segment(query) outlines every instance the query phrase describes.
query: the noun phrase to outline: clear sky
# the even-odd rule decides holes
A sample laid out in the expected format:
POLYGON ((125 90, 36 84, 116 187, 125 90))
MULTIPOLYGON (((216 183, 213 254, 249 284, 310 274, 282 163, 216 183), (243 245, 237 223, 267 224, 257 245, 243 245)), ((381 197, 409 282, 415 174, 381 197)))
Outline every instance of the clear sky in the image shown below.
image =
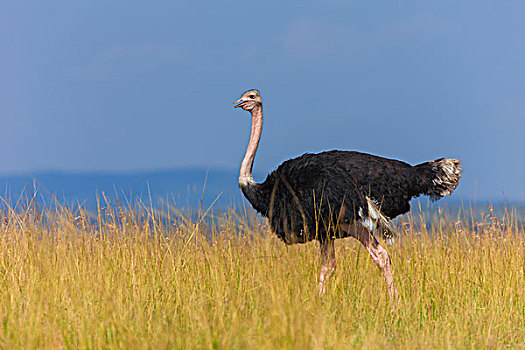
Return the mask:
POLYGON ((330 149, 358 150, 416 163, 443 156, 462 158, 465 173, 458 192, 464 196, 501 197, 502 189, 514 199, 525 199, 525 1, 394 1, 382 2, 330 0, 307 1, 90 1, 3 1, 0 5, 0 173, 48 170, 100 171, 192 167, 238 168, 249 136, 250 120, 246 112, 232 109, 232 103, 246 88, 260 88, 265 104, 265 129, 254 168, 258 173, 268 172, 284 160, 300 154, 330 149))

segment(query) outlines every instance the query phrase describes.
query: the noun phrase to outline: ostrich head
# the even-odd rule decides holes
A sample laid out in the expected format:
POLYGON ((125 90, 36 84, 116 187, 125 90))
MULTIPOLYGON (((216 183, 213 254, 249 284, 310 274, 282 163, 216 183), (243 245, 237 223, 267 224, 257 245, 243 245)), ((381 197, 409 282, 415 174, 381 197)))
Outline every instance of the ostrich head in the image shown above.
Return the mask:
POLYGON ((234 102, 234 104, 236 104, 234 108, 236 108, 240 107, 245 110, 250 111, 256 107, 257 106, 261 106, 262 104, 262 99, 259 91, 255 89, 254 89, 244 92, 240 99, 234 102))

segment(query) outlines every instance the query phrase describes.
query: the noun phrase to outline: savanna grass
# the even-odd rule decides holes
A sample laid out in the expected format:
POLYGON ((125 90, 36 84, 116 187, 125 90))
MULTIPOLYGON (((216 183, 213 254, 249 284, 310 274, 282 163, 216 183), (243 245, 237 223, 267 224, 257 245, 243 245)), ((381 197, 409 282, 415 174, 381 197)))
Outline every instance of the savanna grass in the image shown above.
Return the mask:
POLYGON ((402 233, 390 250, 399 297, 395 305, 390 304, 382 276, 365 251, 354 239, 338 240, 336 247, 337 268, 323 299, 317 297, 316 288, 320 249, 316 244, 286 246, 270 233, 265 223, 249 214, 226 213, 217 217, 208 212, 195 215, 179 213, 167 206, 164 211, 141 205, 134 208, 106 205, 91 214, 80 208, 73 211, 65 207, 38 210, 32 205, 14 209, 5 204, 0 220, 0 348, 22 348, 122 348, 273 349, 422 348, 525 348, 525 254, 524 233, 519 212, 508 210, 499 215, 490 210, 481 215, 458 213, 454 216, 441 212, 407 216, 398 224, 402 233))

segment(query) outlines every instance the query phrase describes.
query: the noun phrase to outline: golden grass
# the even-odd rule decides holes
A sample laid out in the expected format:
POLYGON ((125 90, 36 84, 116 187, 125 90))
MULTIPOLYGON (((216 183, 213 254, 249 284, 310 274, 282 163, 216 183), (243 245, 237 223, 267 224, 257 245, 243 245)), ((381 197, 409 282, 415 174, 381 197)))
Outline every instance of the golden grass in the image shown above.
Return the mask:
POLYGON ((517 214, 508 211, 500 216, 491 211, 478 222, 459 215, 453 218, 441 213, 432 219, 428 229, 419 229, 422 218, 405 217, 404 233, 390 250, 399 297, 394 311, 389 303, 382 276, 365 251, 354 239, 338 240, 336 247, 338 266, 324 298, 319 299, 316 293, 319 253, 317 244, 286 246, 270 233, 265 224, 229 213, 216 218, 192 220, 187 216, 145 207, 136 209, 102 208, 93 217, 80 209, 73 212, 64 207, 58 210, 12 209, 1 211, 0 236, 0 348, 107 348, 288 349, 398 348, 403 349, 450 348, 525 348, 525 249, 523 228, 518 225, 517 214))

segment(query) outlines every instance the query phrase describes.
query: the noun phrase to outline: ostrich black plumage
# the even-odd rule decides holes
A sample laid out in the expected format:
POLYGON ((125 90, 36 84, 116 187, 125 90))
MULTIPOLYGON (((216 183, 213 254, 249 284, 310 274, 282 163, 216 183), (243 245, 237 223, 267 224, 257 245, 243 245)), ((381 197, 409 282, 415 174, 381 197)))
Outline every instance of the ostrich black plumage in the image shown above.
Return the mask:
POLYGON ((239 185, 243 193, 254 209, 269 219, 272 230, 287 244, 304 243, 314 239, 320 241, 322 262, 318 287, 320 296, 325 293, 327 280, 335 269, 334 239, 353 236, 362 243, 383 274, 391 300, 397 294, 394 284, 389 255, 373 235, 379 228, 380 234, 389 238, 396 234, 389 220, 410 210, 410 199, 424 194, 435 200, 450 194, 457 187, 461 174, 459 160, 443 158, 413 166, 403 162, 357 152, 343 151, 331 151, 314 154, 307 154, 284 162, 261 183, 255 182, 252 175, 253 163, 261 135, 263 123, 262 99, 258 90, 248 90, 233 104, 251 113, 252 119, 251 136, 240 170, 239 185))

